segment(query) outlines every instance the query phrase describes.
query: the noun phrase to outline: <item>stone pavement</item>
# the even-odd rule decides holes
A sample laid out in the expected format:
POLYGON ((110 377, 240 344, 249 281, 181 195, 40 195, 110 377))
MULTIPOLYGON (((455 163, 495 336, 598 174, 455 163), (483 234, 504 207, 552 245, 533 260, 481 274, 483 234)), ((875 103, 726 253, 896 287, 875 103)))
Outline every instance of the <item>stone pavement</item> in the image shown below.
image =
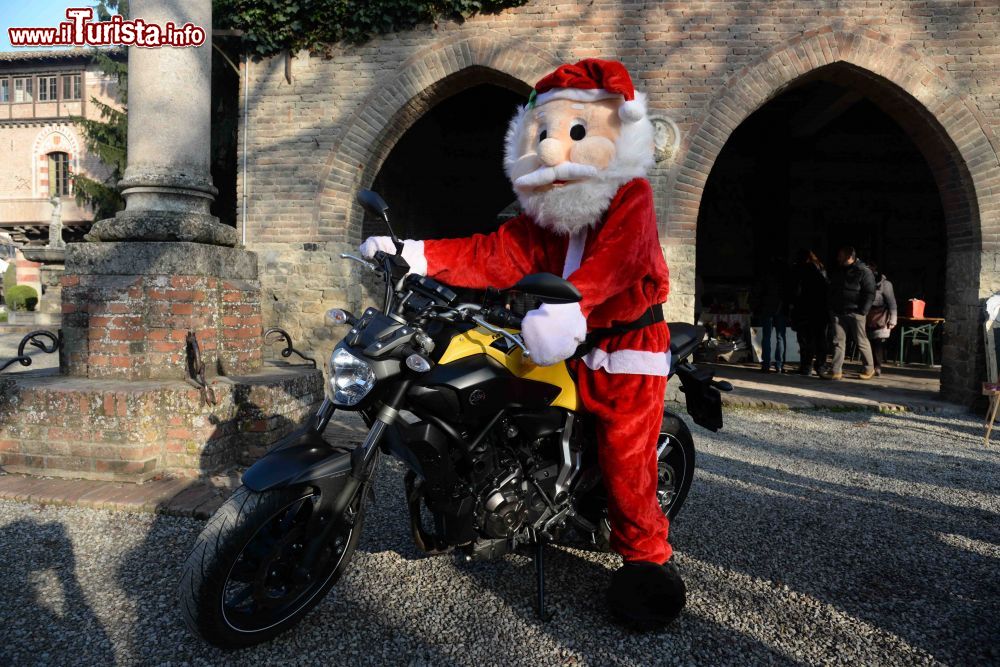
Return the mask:
POLYGON ((844 379, 839 381, 822 380, 814 375, 807 378, 794 373, 761 373, 756 365, 698 364, 715 370, 717 378, 730 381, 734 386, 734 391, 723 395, 723 406, 771 409, 820 409, 925 412, 960 414, 968 412, 968 407, 949 402, 940 393, 940 367, 886 365, 881 377, 866 381, 858 379, 859 365, 845 364, 844 379))
POLYGON ((46 505, 72 505, 94 509, 146 513, 157 513, 206 519, 212 515, 230 493, 229 485, 217 482, 187 479, 160 479, 141 484, 62 479, 0 473, 0 499, 46 505))

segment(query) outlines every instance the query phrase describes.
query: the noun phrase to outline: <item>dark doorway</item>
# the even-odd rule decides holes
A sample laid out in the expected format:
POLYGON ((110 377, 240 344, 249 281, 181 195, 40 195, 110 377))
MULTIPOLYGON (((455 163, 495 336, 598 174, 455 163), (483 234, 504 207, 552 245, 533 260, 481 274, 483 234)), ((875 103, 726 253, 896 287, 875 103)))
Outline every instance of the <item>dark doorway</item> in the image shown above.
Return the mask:
MULTIPOLYGON (((461 237, 494 230, 498 224, 498 215, 516 199, 503 169, 504 135, 518 104, 524 104, 525 98, 505 88, 490 84, 480 84, 457 93, 436 105, 407 131, 393 148, 374 181, 373 189, 380 193, 390 205, 397 232, 403 238, 438 238, 461 237)), ((369 220, 364 223, 363 236, 385 233, 384 224, 369 220)))
POLYGON ((730 137, 711 172, 701 204, 697 228, 698 311, 702 311, 718 300, 739 303, 753 284, 757 273, 772 254, 790 260, 797 248, 810 248, 826 263, 831 265, 838 246, 853 245, 865 261, 874 261, 893 283, 900 306, 914 296, 927 301, 926 315, 943 317, 946 255, 944 213, 935 180, 922 154, 900 126, 874 103, 849 86, 820 79, 799 86, 774 99, 745 120, 730 137))

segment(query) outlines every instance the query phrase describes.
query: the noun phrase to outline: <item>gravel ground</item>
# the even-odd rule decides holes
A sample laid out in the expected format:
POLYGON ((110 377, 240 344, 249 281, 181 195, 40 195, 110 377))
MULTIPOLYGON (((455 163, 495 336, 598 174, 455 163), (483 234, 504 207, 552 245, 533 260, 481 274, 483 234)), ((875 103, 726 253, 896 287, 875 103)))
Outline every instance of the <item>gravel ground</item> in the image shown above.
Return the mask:
POLYGON ((662 634, 635 634, 608 623, 600 599, 615 557, 560 549, 549 552, 549 596, 557 617, 546 625, 533 617, 533 568, 527 557, 509 556, 500 562, 460 565, 450 557, 422 558, 411 544, 405 524, 399 466, 382 466, 378 496, 350 572, 319 607, 295 630, 269 644, 238 653, 216 651, 189 636, 174 605, 179 568, 202 525, 194 520, 0 502, 0 549, 4 591, 0 611, 0 664, 390 664, 534 665, 541 664, 979 664, 1000 662, 1000 519, 1000 451, 981 447, 981 423, 973 418, 893 414, 730 411, 726 430, 716 435, 695 428, 700 467, 688 500, 670 535, 689 590, 689 605, 679 621, 662 634))

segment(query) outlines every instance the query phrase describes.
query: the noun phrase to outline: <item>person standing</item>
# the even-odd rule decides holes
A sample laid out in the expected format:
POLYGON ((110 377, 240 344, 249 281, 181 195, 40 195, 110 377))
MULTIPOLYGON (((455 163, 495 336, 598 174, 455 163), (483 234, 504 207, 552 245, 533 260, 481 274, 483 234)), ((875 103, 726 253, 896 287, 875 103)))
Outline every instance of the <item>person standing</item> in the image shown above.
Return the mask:
POLYGON ((842 371, 848 335, 854 340, 861 355, 864 366, 858 377, 865 380, 874 377, 874 363, 867 335, 866 319, 875 297, 875 279, 870 269, 857 257, 855 249, 849 245, 838 250, 837 259, 838 266, 831 275, 829 297, 834 333, 832 370, 822 375, 823 379, 840 380, 843 376, 842 371))
POLYGON ((779 373, 784 372, 784 364, 788 307, 788 270, 786 265, 778 256, 772 256, 768 261, 763 273, 754 290, 756 315, 762 328, 762 349, 761 372, 768 373, 771 369, 772 346, 771 341, 772 328, 775 334, 774 357, 774 368, 779 373))
POLYGON ((827 356, 827 329, 829 321, 828 292, 828 282, 825 269, 822 263, 812 251, 803 249, 797 252, 796 263, 792 268, 790 298, 791 302, 790 320, 792 328, 796 331, 800 357, 799 374, 809 376, 815 368, 816 375, 821 375, 821 370, 827 356))
POLYGON ((875 280, 875 294, 871 309, 867 315, 867 327, 868 337, 873 353, 875 375, 880 377, 882 364, 885 360, 885 346, 892 329, 897 325, 897 304, 892 283, 879 270, 873 261, 869 265, 875 280))

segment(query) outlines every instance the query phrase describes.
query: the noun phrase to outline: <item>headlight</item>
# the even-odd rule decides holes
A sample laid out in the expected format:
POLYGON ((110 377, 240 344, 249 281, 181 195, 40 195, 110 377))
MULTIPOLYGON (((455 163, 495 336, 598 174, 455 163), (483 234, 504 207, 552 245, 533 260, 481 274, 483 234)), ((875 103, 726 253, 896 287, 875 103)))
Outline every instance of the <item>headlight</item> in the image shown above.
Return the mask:
POLYGON ((357 357, 344 348, 337 348, 334 353, 331 362, 333 376, 330 382, 334 393, 334 403, 347 406, 352 406, 358 403, 373 387, 375 383, 375 375, 371 365, 364 360, 357 357))

